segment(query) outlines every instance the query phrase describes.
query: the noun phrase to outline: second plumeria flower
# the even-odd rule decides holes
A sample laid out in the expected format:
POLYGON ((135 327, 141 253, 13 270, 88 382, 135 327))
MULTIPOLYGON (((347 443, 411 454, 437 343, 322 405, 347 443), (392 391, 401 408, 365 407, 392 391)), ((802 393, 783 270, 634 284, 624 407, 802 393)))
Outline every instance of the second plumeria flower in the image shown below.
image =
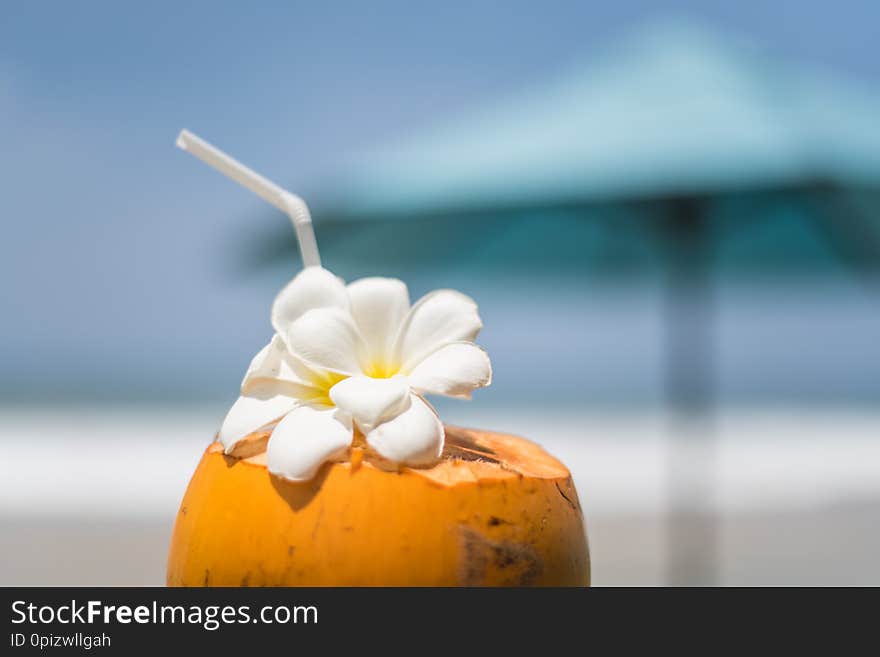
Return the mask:
POLYGON ((407 287, 400 279, 364 278, 347 285, 324 268, 312 267, 303 270, 274 300, 271 320, 276 333, 269 344, 255 356, 242 382, 241 395, 229 411, 218 435, 228 453, 251 432, 282 417, 272 432, 267 448, 268 471, 291 480, 310 480, 324 462, 343 458, 352 442, 355 427, 363 434, 369 447, 388 461, 414 466, 429 465, 439 458, 444 445, 444 427, 423 394, 468 398, 473 390, 490 385, 492 373, 488 354, 473 342, 482 327, 475 301, 454 290, 440 290, 427 294, 411 307, 407 287))

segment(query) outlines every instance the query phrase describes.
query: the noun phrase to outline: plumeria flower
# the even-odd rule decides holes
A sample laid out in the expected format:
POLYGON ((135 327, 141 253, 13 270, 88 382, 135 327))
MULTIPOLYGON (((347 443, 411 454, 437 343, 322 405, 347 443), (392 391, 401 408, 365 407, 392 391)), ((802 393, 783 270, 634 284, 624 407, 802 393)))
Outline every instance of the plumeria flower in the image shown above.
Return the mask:
POLYGON ((454 290, 439 290, 428 294, 411 306, 406 285, 397 278, 364 278, 346 286, 341 279, 321 267, 308 267, 292 280, 276 298, 270 315, 275 332, 271 342, 255 356, 242 382, 241 395, 226 417, 218 435, 228 454, 250 433, 278 419, 267 446, 267 466, 271 473, 293 480, 310 480, 323 463, 345 457, 357 428, 373 451, 391 462, 416 466, 432 464, 443 450, 444 428, 436 413, 422 395, 429 394, 469 398, 473 390, 491 384, 491 366, 487 353, 473 342, 483 325, 474 300, 454 290))

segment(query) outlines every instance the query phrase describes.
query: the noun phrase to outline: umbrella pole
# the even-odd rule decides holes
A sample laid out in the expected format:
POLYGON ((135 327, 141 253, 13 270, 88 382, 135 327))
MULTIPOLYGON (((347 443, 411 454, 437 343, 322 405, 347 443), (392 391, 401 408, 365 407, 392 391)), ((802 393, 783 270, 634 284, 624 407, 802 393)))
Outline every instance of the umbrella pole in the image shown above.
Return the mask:
POLYGON ((712 504, 717 470, 713 415, 714 399, 714 304, 711 271, 712 247, 706 200, 694 197, 673 199, 666 227, 669 251, 665 306, 666 326, 666 392, 670 413, 666 471, 668 500, 666 578, 669 585, 713 585, 717 580, 716 514, 712 504))

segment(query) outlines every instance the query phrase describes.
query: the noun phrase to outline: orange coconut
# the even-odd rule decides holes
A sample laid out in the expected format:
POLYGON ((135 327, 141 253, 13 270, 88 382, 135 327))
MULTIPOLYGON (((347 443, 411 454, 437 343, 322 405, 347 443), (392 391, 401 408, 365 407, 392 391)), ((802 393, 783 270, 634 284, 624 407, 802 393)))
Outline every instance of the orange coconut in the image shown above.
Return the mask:
POLYGON ((166 580, 170 586, 441 586, 589 585, 590 565, 583 515, 569 471, 557 460, 528 440, 512 436, 448 427, 443 459, 433 467, 392 469, 355 445, 346 461, 323 466, 313 481, 296 483, 270 475, 265 466, 265 445, 271 428, 253 434, 237 448, 236 456, 225 455, 219 442, 208 446, 185 494, 173 531, 166 580))

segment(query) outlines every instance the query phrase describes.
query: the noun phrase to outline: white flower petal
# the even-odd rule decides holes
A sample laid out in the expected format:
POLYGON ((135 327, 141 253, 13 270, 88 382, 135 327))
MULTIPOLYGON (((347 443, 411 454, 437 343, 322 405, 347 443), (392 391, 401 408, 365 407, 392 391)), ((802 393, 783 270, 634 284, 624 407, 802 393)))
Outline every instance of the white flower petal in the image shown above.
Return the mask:
POLYGON ((267 450, 267 468, 272 474, 296 481, 310 480, 323 463, 343 457, 352 440, 353 431, 350 417, 339 409, 328 407, 300 406, 290 413, 277 425, 269 439, 267 450))
POLYGON ((327 270, 320 267, 308 267, 301 271, 277 296, 271 309, 271 322, 277 333, 284 336, 292 323, 309 310, 316 308, 333 307, 347 309, 349 305, 348 296, 343 281, 327 270))
POLYGON ((361 373, 366 349, 350 312, 336 308, 322 308, 308 311, 290 326, 286 341, 291 351, 308 365, 319 369, 346 374, 361 373))
POLYGON ((399 279, 385 278, 365 278, 350 283, 347 288, 351 306, 352 315, 365 341, 373 364, 389 364, 392 349, 401 324, 410 308, 409 296, 406 284, 399 279))
POLYGON ((337 407, 349 413, 360 430, 365 434, 373 430, 376 426, 393 418, 407 410, 410 404, 410 393, 407 378, 399 375, 386 379, 380 379, 360 375, 350 377, 336 384, 329 392, 330 398, 337 407))
POLYGON ((413 370, 416 365, 433 352, 449 343, 459 341, 473 341, 482 327, 477 305, 470 297, 453 290, 439 290, 422 297, 411 309, 401 328, 396 347, 396 355, 402 365, 401 371, 406 374, 413 370))
POLYGON ((481 347, 469 342, 455 342, 442 347, 420 362, 408 376, 409 382, 413 389, 422 394, 436 394, 448 396, 470 398, 473 389, 487 386, 491 383, 492 371, 489 356, 481 347))
POLYGON ((271 382, 284 383, 285 393, 289 396, 304 400, 313 399, 324 394, 322 387, 323 378, 293 357, 280 335, 275 334, 271 342, 254 357, 241 384, 241 390, 244 395, 256 387, 271 382))
POLYGON ((218 433, 218 437, 224 446, 226 453, 230 452, 240 440, 261 427, 283 416, 294 408, 298 404, 297 400, 283 393, 284 388, 280 385, 268 382, 255 386, 246 395, 242 395, 233 405, 224 420, 218 433))
POLYGON ((394 462, 412 465, 428 465, 436 461, 442 452, 445 433, 443 426, 433 409, 422 398, 412 394, 410 408, 393 419, 380 425, 366 435, 367 442, 378 454, 394 462))

